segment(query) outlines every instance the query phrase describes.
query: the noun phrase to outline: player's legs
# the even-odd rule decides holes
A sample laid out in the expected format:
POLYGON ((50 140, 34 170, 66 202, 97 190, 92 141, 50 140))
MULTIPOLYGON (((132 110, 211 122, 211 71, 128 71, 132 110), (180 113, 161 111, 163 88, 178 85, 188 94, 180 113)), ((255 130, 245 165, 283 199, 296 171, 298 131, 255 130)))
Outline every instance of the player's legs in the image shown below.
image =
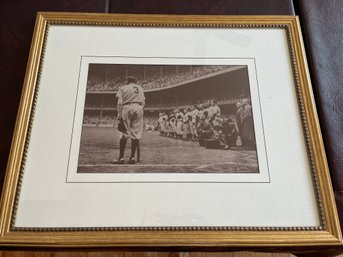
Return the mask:
POLYGON ((120 139, 119 147, 120 151, 118 160, 113 162, 115 164, 124 164, 124 156, 127 140, 127 139, 123 134, 120 139))
POLYGON ((139 140, 142 138, 143 130, 143 110, 141 106, 139 105, 137 105, 133 107, 132 112, 130 117, 131 119, 129 131, 130 138, 132 139, 139 140))
POLYGON ((139 140, 135 139, 131 139, 131 153, 129 161, 129 164, 135 164, 136 160, 135 162, 135 156, 139 142, 139 140))
MULTIPOLYGON (((130 136, 131 140, 131 153, 129 161, 130 164, 134 164, 136 162, 135 160, 135 156, 139 142, 139 141, 142 137, 143 131, 144 122, 143 124, 143 110, 141 106, 139 105, 131 105, 128 114, 127 120, 128 128, 128 132, 130 136)), ((124 118, 124 122, 125 124, 125 120, 124 118)))
POLYGON ((124 105, 123 109, 122 110, 122 116, 123 122, 125 126, 126 130, 125 136, 126 138, 130 137, 131 124, 132 116, 132 110, 130 105, 124 105))
POLYGON ((126 128, 126 132, 122 132, 119 143, 119 159, 115 161, 112 162, 115 164, 124 164, 124 155, 127 142, 127 138, 129 137, 128 130, 128 123, 129 117, 128 119, 129 113, 129 109, 127 108, 123 108, 122 112, 122 116, 125 128, 126 128))
POLYGON ((122 136, 120 140, 120 154, 119 159, 123 159, 124 157, 125 147, 126 149, 127 138, 124 136, 122 136))
POLYGON ((182 138, 182 120, 177 120, 176 127, 177 127, 176 131, 177 135, 178 138, 182 138))
POLYGON ((230 148, 230 146, 228 142, 227 143, 226 138, 224 134, 220 132, 219 132, 218 136, 218 140, 221 147, 226 150, 230 148))
POLYGON ((237 135, 235 132, 234 134, 230 134, 226 135, 226 141, 228 142, 229 146, 236 146, 237 139, 237 135))

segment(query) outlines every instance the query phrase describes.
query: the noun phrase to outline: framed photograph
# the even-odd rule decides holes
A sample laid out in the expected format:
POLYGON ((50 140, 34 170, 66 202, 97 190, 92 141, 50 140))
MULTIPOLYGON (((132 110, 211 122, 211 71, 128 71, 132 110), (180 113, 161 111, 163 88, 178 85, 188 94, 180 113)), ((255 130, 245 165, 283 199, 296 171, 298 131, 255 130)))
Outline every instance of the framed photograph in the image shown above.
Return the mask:
POLYGON ((294 16, 190 16, 54 13, 38 13, 1 201, 0 218, 0 245, 60 247, 190 247, 271 246, 275 247, 329 245, 340 245, 342 239, 319 125, 310 82, 298 18, 294 16))

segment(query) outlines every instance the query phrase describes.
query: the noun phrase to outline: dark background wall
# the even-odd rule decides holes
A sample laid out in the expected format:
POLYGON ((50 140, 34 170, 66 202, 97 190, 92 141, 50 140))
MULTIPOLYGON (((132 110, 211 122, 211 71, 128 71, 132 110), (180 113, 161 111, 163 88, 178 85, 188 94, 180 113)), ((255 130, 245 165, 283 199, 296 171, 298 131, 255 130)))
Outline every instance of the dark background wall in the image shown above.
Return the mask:
POLYGON ((155 0, 52 0, 13 0, 9 1, 1 0, 0 5, 0 185, 2 184, 6 167, 23 82, 36 13, 38 11, 94 12, 103 13, 107 12, 114 13, 208 14, 235 15, 299 15, 303 32, 315 96, 331 172, 335 194, 341 221, 343 221, 343 82, 343 0, 310 0, 189 0, 177 1, 155 0))

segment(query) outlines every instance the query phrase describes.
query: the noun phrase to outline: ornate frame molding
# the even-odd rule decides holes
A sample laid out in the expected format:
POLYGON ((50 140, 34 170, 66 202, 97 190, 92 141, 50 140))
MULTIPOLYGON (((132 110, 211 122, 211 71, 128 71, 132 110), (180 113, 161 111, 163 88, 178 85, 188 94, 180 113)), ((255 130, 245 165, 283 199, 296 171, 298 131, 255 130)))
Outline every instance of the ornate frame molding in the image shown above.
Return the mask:
POLYGON ((298 18, 294 16, 191 16, 159 15, 88 14, 64 13, 38 13, 24 85, 7 170, 1 201, 0 222, 0 245, 26 245, 59 247, 124 246, 263 246, 330 245, 336 245, 341 244, 341 235, 324 148, 310 82, 298 18), (319 227, 114 227, 80 228, 23 228, 14 226, 23 175, 35 109, 43 60, 45 55, 45 48, 50 26, 57 25, 86 26, 133 26, 156 27, 235 28, 282 28, 286 31, 294 78, 303 128, 321 223, 319 227))

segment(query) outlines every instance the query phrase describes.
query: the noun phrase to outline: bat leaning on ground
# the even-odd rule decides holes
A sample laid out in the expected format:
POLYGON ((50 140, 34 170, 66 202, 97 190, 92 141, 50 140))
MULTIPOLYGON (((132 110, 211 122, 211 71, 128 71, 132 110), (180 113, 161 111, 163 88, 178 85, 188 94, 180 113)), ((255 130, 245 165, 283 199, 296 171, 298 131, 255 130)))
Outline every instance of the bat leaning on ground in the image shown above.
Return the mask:
POLYGON ((138 140, 137 148, 137 152, 136 150, 137 156, 137 162, 140 162, 140 144, 138 140))

